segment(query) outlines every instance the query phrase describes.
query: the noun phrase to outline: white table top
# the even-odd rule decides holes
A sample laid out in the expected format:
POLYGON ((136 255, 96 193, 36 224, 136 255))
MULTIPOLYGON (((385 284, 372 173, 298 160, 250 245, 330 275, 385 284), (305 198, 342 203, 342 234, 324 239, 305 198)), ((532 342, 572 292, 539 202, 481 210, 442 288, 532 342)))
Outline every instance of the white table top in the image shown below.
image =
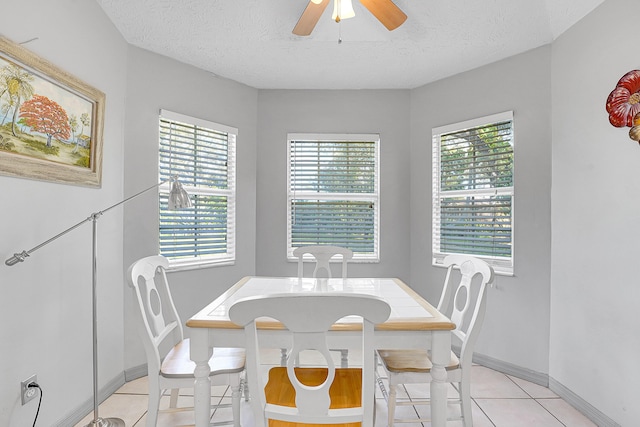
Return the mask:
MULTIPOLYGON (((227 314, 230 306, 240 299, 262 295, 301 292, 338 292, 367 294, 377 296, 388 302, 391 307, 391 316, 387 322, 376 327, 380 330, 454 330, 455 325, 409 287, 398 279, 386 278, 339 278, 323 279, 288 277, 245 277, 187 321, 187 326, 194 328, 210 328, 233 329, 239 327, 230 321, 227 314)), ((351 330, 361 328, 361 318, 345 317, 334 325, 335 330, 351 330)), ((278 322, 264 320, 258 323, 258 328, 271 329, 279 329, 278 322)))

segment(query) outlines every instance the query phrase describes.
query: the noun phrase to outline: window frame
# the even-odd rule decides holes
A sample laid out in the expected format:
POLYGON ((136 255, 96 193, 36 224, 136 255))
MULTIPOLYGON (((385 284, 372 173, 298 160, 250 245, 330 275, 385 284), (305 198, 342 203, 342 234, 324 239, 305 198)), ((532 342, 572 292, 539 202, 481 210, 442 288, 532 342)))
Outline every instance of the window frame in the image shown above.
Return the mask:
POLYGON ((380 135, 376 133, 353 134, 349 133, 287 133, 287 180, 286 184, 287 204, 286 214, 287 218, 287 261, 297 261, 297 257, 293 255, 294 246, 292 244, 292 200, 304 198, 323 200, 349 200, 373 203, 374 209, 373 230, 374 234, 373 243, 373 254, 367 254, 355 251, 351 262, 358 263, 375 263, 380 262, 380 156, 380 135), (291 189, 292 183, 292 141, 342 142, 358 142, 367 141, 375 144, 374 155, 374 193, 332 193, 304 192, 296 191, 291 189))
MULTIPOLYGON (((236 149, 238 133, 237 128, 167 110, 161 108, 158 119, 158 128, 160 132, 162 120, 182 123, 188 125, 227 134, 227 189, 197 187, 180 182, 190 196, 200 195, 205 196, 217 196, 226 197, 227 226, 226 239, 226 252, 222 254, 207 255, 184 259, 166 257, 169 261, 169 269, 173 271, 196 269, 217 266, 231 265, 235 264, 236 255, 235 251, 236 245, 236 172, 237 168, 236 149)), ((158 198, 158 253, 160 253, 161 197, 168 196, 171 186, 171 182, 165 182, 159 187, 158 198)), ((159 159, 158 168, 158 175, 162 175, 161 163, 159 159)), ((158 147, 160 150, 160 133, 158 137, 158 147)), ((166 173, 171 174, 171 169, 166 173)))
POLYGON ((483 254, 463 254, 477 257, 485 261, 494 268, 496 274, 514 276, 515 244, 515 128, 513 110, 438 127, 432 129, 432 225, 431 229, 432 239, 432 266, 443 267, 443 258, 450 254, 457 254, 457 252, 446 252, 440 250, 440 201, 446 197, 467 195, 491 197, 500 196, 509 196, 511 204, 510 208, 511 242, 510 248, 511 256, 507 257, 492 256, 483 254), (474 128, 492 125, 507 121, 511 122, 511 139, 513 162, 512 179, 511 186, 505 187, 491 187, 483 189, 457 190, 441 191, 441 136, 474 128))

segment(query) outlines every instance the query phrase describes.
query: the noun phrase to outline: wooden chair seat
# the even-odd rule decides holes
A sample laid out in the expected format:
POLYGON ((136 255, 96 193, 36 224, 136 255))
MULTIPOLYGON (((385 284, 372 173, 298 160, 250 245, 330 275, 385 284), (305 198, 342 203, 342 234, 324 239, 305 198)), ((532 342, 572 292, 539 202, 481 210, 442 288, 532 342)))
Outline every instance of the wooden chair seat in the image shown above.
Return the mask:
MULTIPOLYGON (((405 350, 378 350, 378 355, 386 370, 397 373, 408 372, 414 372, 429 373, 432 367, 432 363, 426 350, 418 349, 409 349, 405 350)), ((460 366, 460 362, 457 356, 451 351, 450 361, 445 370, 451 370, 456 369, 460 366)))
MULTIPOLYGON (((171 349, 163 361, 160 374, 164 377, 169 378, 194 378, 195 363, 190 358, 189 345, 189 338, 186 338, 171 349)), ((209 361, 209 365, 211 371, 210 375, 215 375, 235 373, 239 373, 243 371, 245 366, 245 350, 237 348, 214 348, 212 357, 209 361)))
POLYGON ((303 427, 315 426, 370 427, 374 426, 375 406, 375 376, 374 327, 388 319, 391 311, 389 304, 380 298, 370 295, 341 292, 322 292, 316 293, 302 292, 265 295, 240 299, 229 308, 229 317, 232 322, 244 328, 247 354, 247 376, 252 393, 251 404, 258 425, 273 427, 303 427), (362 317, 362 332, 355 332, 352 337, 362 350, 360 354, 359 368, 336 368, 329 347, 332 337, 328 333, 333 324, 350 315, 362 317), (285 367, 273 367, 265 377, 261 357, 261 348, 275 345, 284 347, 290 356, 285 367), (267 316, 281 323, 284 328, 274 336, 275 341, 259 339, 257 320, 267 316), (295 361, 304 351, 314 351, 317 356, 311 365, 300 367, 295 361))
MULTIPOLYGON (((493 269, 485 262, 477 258, 464 255, 448 255, 442 262, 447 268, 445 282, 437 310, 450 317, 457 328, 451 332, 452 341, 460 344, 460 358, 452 353, 446 369, 447 380, 458 393, 458 398, 448 402, 460 404, 460 416, 449 420, 462 420, 463 427, 473 427, 472 404, 470 396, 470 374, 474 345, 480 330, 486 309, 486 288, 493 280, 493 269), (454 269, 459 270, 459 274, 451 274, 454 269), (453 276, 459 276, 459 281, 453 280, 453 276)), ((396 418, 396 406, 412 406, 430 404, 430 399, 413 399, 399 398, 397 391, 399 385, 428 383, 432 381, 431 373, 432 363, 426 349, 407 349, 405 350, 378 350, 378 357, 386 373, 386 379, 389 390, 385 388, 384 377, 377 375, 378 384, 388 404, 388 426, 392 427, 397 423, 417 423, 431 421, 415 411, 417 418, 396 418)))
MULTIPOLYGON (((356 408, 361 406, 362 370, 358 368, 338 368, 335 372, 335 378, 329 390, 331 402, 330 409, 356 408), (350 393, 344 393, 343 390, 350 390, 350 393)), ((269 372, 269 379, 265 388, 266 403, 283 406, 295 407, 295 390, 289 379, 286 367, 274 367, 269 372)), ((296 375, 303 384, 313 387, 322 384, 327 377, 328 370, 324 368, 295 368, 296 375)), ((321 424, 296 423, 276 420, 269 420, 269 427, 309 427, 321 424)), ((323 427, 360 427, 362 423, 348 423, 346 424, 322 424, 323 427)))

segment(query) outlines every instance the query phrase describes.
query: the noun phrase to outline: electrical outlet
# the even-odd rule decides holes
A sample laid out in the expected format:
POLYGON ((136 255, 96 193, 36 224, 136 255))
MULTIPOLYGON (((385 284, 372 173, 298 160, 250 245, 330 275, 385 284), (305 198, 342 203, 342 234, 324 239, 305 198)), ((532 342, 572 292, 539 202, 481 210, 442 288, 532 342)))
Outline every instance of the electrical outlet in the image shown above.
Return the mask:
POLYGON ((22 405, 24 405, 28 402, 33 399, 37 396, 38 389, 34 387, 27 387, 32 383, 37 383, 37 375, 33 375, 25 380, 21 382, 21 397, 22 405))

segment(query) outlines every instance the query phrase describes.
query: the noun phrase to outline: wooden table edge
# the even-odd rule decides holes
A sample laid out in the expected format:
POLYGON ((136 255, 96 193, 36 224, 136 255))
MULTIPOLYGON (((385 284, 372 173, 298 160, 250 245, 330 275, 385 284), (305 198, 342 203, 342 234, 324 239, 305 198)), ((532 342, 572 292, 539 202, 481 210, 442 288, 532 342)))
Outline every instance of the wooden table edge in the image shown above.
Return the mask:
MULTIPOLYGON (((408 294, 412 296, 418 303, 434 317, 428 321, 418 318, 405 320, 401 322, 388 321, 382 324, 376 325, 376 330, 384 331, 403 330, 413 330, 417 331, 434 330, 451 330, 455 329, 455 324, 442 314, 411 288, 398 278, 391 279, 408 294)), ((186 322, 186 326, 193 328, 241 329, 241 327, 228 320, 213 320, 207 318, 212 309, 226 300, 249 280, 254 277, 262 277, 260 276, 245 276, 221 295, 193 316, 186 322)), ((333 326, 332 330, 338 331, 351 330, 361 330, 362 325, 357 323, 341 323, 333 326)), ((279 322, 258 322, 257 327, 264 330, 282 330, 283 328, 279 322)))

